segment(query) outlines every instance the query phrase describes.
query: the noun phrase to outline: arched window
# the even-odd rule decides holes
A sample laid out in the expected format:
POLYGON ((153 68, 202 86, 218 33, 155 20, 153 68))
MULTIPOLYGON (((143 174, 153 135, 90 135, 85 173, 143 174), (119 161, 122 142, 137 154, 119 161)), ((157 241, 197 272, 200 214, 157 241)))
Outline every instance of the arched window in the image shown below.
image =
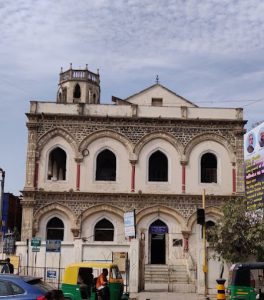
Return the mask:
POLYGON ((58 147, 56 148, 50 152, 48 164, 48 174, 47 176, 48 180, 65 180, 66 178, 66 155, 65 151, 58 147))
POLYGON ((217 183, 217 159, 215 155, 211 153, 205 153, 201 158, 201 182, 204 183, 217 183))
POLYGON ((60 240, 62 241, 64 237, 64 225, 62 221, 59 218, 55 217, 51 219, 50 219, 47 224, 46 233, 46 239, 49 240, 60 240))
POLYGON ((102 151, 102 152, 98 154, 96 164, 96 180, 105 181, 115 181, 116 179, 116 158, 114 154, 114 153, 107 149, 102 151))
POLYGON ((215 226, 215 223, 213 221, 209 220, 210 221, 206 221, 205 225, 206 231, 206 240, 209 242, 212 236, 210 230, 211 228, 215 226))
POLYGON ((166 156, 160 151, 158 150, 151 155, 149 159, 149 171, 148 178, 149 176, 149 181, 153 181, 164 182, 168 181, 168 160, 166 156))
POLYGON ((101 220, 95 225, 94 232, 94 240, 97 241, 113 241, 114 239, 114 227, 112 223, 106 219, 105 218, 101 220))
POLYGON ((80 98, 81 96, 81 89, 79 84, 76 84, 74 90, 74 92, 73 97, 76 98, 80 98))

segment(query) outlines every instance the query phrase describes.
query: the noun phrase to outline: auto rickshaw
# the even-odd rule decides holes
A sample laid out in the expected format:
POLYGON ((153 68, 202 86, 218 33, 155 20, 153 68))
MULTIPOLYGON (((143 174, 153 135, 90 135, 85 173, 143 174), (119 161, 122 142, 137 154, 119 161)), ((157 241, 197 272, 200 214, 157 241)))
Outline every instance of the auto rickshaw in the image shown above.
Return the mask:
POLYGON ((84 262, 74 263, 66 267, 64 274, 62 283, 61 288, 64 294, 65 299, 78 300, 86 299, 95 300, 120 300, 123 294, 124 286, 123 280, 117 265, 110 263, 84 262), (107 287, 103 290, 100 291, 96 289, 96 281, 98 277, 103 271, 103 269, 108 269, 108 280, 107 287), (105 294, 107 289, 107 295, 105 294))
POLYGON ((255 300, 257 299, 264 300, 264 262, 253 262, 251 263, 238 263, 231 266, 229 274, 227 293, 230 297, 230 300, 238 299, 242 300, 255 300))

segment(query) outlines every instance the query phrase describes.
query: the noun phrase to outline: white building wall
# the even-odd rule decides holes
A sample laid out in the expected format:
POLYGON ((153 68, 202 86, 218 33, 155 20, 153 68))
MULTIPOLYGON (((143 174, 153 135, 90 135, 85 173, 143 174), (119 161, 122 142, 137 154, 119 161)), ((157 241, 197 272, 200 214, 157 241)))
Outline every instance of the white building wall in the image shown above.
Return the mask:
POLYGON ((202 194, 203 189, 205 189, 206 193, 209 194, 227 195, 232 193, 232 165, 230 159, 227 149, 220 144, 214 141, 204 141, 195 146, 192 150, 190 156, 188 163, 186 167, 186 193, 195 194, 202 194), (200 163, 202 155, 209 152, 212 153, 217 157, 217 183, 201 183, 201 165, 200 163))
POLYGON ((145 145, 140 152, 138 162, 136 165, 136 170, 135 181, 136 191, 141 191, 145 193, 181 193, 181 171, 180 158, 179 154, 175 148, 168 142, 163 139, 153 139, 145 145), (168 182, 152 182, 148 181, 148 166, 149 158, 151 154, 158 150, 162 152, 167 156, 168 162, 168 182))

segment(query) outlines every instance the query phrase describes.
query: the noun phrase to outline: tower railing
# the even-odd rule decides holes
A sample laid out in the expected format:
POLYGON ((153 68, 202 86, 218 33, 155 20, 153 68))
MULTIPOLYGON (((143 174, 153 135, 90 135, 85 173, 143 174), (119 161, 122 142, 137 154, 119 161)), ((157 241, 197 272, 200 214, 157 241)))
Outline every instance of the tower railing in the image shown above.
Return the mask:
POLYGON ((70 69, 62 73, 60 73, 60 82, 66 81, 69 80, 85 80, 90 81, 99 85, 100 82, 99 75, 89 71, 90 70, 74 70, 70 69))

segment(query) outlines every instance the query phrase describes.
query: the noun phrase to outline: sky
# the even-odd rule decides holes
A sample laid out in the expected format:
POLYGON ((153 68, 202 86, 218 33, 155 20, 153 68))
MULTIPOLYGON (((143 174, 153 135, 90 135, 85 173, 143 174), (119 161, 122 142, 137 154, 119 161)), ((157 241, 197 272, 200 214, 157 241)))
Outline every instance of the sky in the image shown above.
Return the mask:
POLYGON ((264 1, 254 0, 94 0, 71 1, 67 0, 24 0, 8 1, 0 0, 0 140, 0 168, 5 171, 5 191, 19 196, 24 187, 27 141, 26 115, 31 100, 46 101, 55 101, 61 67, 66 71, 72 63, 74 69, 84 68, 87 63, 89 71, 96 72, 99 68, 101 84, 101 103, 111 103, 111 95, 124 99, 154 84, 157 74, 161 84, 199 106, 206 107, 242 107, 244 111, 244 119, 248 121, 246 128, 251 129, 256 123, 264 120, 264 1))

